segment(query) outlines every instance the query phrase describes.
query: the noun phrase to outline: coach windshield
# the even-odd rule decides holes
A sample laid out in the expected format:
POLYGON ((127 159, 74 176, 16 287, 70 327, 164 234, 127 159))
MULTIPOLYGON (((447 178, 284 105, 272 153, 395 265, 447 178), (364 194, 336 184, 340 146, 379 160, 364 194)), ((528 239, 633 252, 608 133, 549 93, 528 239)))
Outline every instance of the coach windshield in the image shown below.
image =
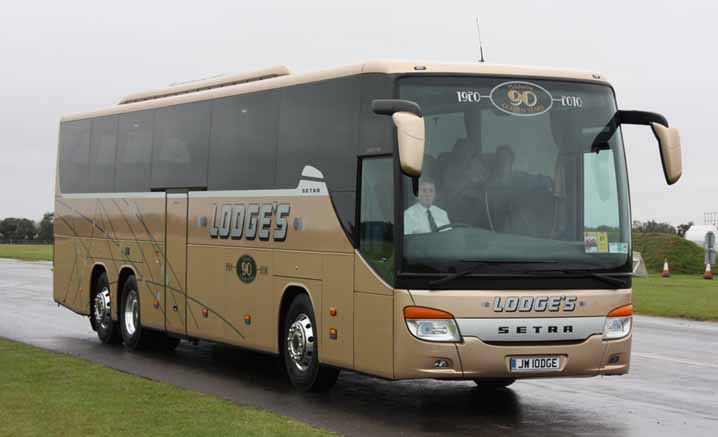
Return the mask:
POLYGON ((471 268, 472 272, 492 274, 546 270, 576 270, 596 272, 615 272, 627 269, 630 252, 630 221, 626 169, 621 133, 613 123, 617 109, 612 88, 599 84, 549 80, 461 77, 413 78, 399 80, 399 98, 416 102, 423 110, 426 128, 425 155, 418 196, 414 197, 410 178, 403 177, 400 196, 403 239, 400 273, 457 273, 471 268))

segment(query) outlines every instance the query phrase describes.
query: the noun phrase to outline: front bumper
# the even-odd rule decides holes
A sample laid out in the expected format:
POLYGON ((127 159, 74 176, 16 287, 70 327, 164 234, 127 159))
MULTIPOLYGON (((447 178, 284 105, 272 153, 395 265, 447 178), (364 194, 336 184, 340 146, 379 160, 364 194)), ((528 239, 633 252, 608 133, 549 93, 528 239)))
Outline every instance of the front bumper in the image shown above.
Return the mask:
MULTIPOLYGON (((399 379, 424 378, 451 379, 566 377, 583 377, 601 375, 621 375, 629 372, 632 337, 632 332, 624 338, 613 340, 604 340, 602 334, 594 334, 587 336, 584 340, 572 341, 512 342, 486 342, 474 336, 464 336, 461 343, 446 343, 430 342, 418 339, 408 331, 403 317, 399 316, 395 318, 394 331, 394 366, 394 378, 399 379), (511 372, 510 367, 510 357, 521 357, 536 356, 559 356, 561 360, 561 367, 559 371, 529 372, 511 372), (442 367, 437 367, 437 361, 443 361, 442 367)), ((407 305, 408 301, 400 302, 397 306, 407 305)))
POLYGON ((582 342, 553 344, 549 343, 535 344, 488 344, 475 337, 465 337, 463 343, 433 343, 420 340, 408 334, 403 346, 397 347, 395 374, 396 379, 425 378, 454 379, 495 378, 577 377, 626 374, 629 370, 632 333, 622 339, 606 341, 599 335, 594 335, 582 342), (562 359, 560 371, 540 372, 511 372, 509 361, 511 356, 558 356, 562 359), (449 365, 444 368, 436 368, 436 360, 445 360, 449 365))

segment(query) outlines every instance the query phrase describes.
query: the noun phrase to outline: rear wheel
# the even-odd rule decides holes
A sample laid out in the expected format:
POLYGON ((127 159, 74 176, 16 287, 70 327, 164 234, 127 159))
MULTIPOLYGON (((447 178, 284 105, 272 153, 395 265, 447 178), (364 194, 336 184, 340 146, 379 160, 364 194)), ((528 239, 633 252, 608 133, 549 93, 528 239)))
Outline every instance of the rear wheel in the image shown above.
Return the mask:
POLYGON ((117 344, 122 341, 122 337, 119 323, 111 319, 111 307, 112 307, 109 281, 106 273, 104 271, 97 280, 93 288, 93 297, 91 301, 91 326, 96 331, 98 336, 102 343, 107 344, 117 344))
POLYGON ((326 391, 335 384, 339 374, 339 369, 332 367, 320 365, 318 357, 318 339, 314 314, 308 295, 302 294, 294 298, 287 311, 283 331, 282 356, 289 379, 292 385, 300 391, 326 391))
POLYGON ((136 280, 134 276, 130 276, 126 281, 123 287, 120 311, 120 325, 123 341, 126 347, 132 350, 142 349, 148 345, 149 339, 151 333, 144 330, 141 324, 140 311, 140 302, 137 284, 136 280))
POLYGON ((474 379, 474 381, 480 389, 493 390, 507 387, 515 382, 517 380, 514 378, 486 378, 484 379, 474 379))

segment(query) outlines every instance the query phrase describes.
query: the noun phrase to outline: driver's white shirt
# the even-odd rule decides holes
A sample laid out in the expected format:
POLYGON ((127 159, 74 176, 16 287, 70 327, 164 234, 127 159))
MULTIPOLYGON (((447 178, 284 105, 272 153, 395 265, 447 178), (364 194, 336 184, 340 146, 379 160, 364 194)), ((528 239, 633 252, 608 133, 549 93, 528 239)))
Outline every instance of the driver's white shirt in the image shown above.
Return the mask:
MULTIPOLYGON (((427 209, 419 203, 416 203, 404 211, 404 235, 415 234, 430 233, 431 231, 427 214, 427 209)), ((442 209, 434 205, 430 207, 431 214, 438 228, 439 227, 450 224, 450 223, 447 213, 442 209)))

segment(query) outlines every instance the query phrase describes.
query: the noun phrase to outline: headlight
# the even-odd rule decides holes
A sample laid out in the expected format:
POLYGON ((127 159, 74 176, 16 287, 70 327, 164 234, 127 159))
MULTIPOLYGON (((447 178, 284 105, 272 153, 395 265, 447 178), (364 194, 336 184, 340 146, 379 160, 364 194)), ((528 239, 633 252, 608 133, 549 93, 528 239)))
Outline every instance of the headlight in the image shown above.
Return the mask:
POLYGON ((629 334, 631 329, 632 317, 608 317, 605 324, 604 331, 603 335, 604 339, 615 339, 622 338, 629 334))
POLYGON ((626 336, 631 332, 632 318, 632 305, 626 305, 612 310, 608 315, 604 326, 603 339, 618 339, 626 336))
POLYGON ((460 342, 462 339, 452 314, 446 312, 429 308, 412 306, 404 308, 404 315, 408 329, 416 337, 427 341, 448 342, 460 342))

